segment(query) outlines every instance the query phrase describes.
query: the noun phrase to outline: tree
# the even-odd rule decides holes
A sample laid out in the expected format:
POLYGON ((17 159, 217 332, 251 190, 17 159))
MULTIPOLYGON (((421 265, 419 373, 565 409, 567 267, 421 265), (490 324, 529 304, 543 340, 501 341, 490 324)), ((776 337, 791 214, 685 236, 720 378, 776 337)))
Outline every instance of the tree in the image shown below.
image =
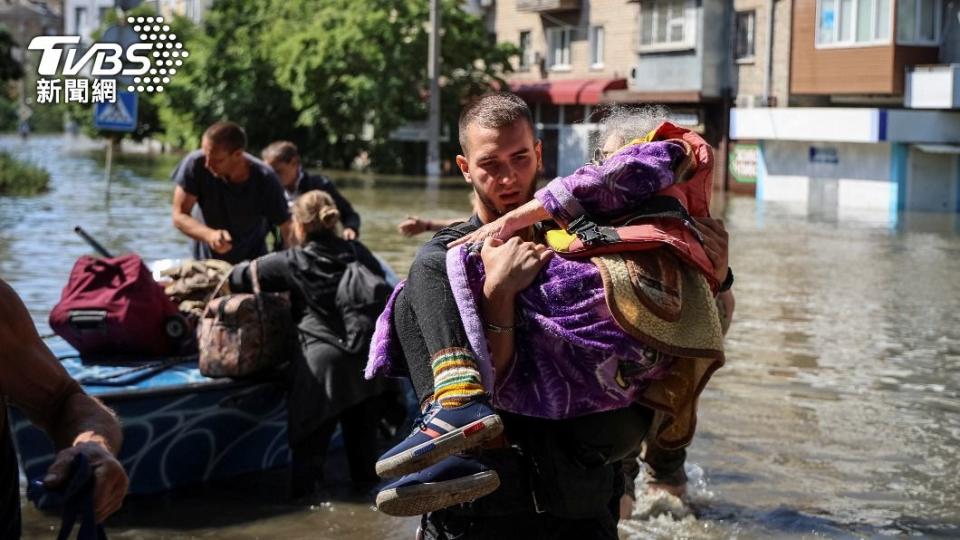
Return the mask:
POLYGON ((0 25, 0 82, 6 82, 14 80, 19 80, 24 74, 22 66, 18 61, 13 58, 12 52, 18 45, 10 33, 5 26, 0 25))
MULTIPOLYGON (((178 33, 191 55, 161 97, 160 115, 169 141, 194 143, 205 126, 218 119, 229 119, 245 126, 253 149, 279 138, 295 140, 305 154, 345 168, 358 152, 388 145, 389 132, 403 124, 426 118, 426 76, 428 3, 421 0, 254 0, 235 2, 219 0, 210 8, 202 28, 179 28, 178 33)), ((509 70, 508 60, 516 48, 492 44, 480 19, 462 12, 455 0, 443 0, 443 94, 445 123, 455 123, 462 99, 469 95, 485 91, 499 81, 499 73, 509 70)))
POLYGON ((166 140, 179 147, 196 146, 204 129, 215 121, 228 119, 246 127, 250 148, 254 151, 277 139, 291 139, 302 144, 308 141, 308 129, 296 125, 298 113, 293 107, 290 94, 274 79, 271 44, 264 41, 263 28, 272 17, 270 0, 249 0, 243 2, 217 1, 210 9, 202 26, 193 25, 186 19, 178 18, 171 24, 190 55, 160 97, 160 118, 166 129, 166 140))
MULTIPOLYGON (((327 142, 332 152, 348 161, 359 147, 387 144, 389 132, 405 123, 426 118, 427 81, 426 76, 428 3, 421 0, 294 0, 279 3, 277 14, 269 30, 270 41, 276 43, 275 72, 280 83, 290 91, 294 105, 299 111, 298 124, 315 128, 317 136, 327 142)), ((515 51, 514 47, 493 45, 480 19, 463 11, 456 0, 443 0, 442 76, 446 119, 455 118, 460 107, 450 105, 459 102, 467 95, 487 91, 494 82, 501 82, 497 75, 510 69, 509 58, 515 51)))

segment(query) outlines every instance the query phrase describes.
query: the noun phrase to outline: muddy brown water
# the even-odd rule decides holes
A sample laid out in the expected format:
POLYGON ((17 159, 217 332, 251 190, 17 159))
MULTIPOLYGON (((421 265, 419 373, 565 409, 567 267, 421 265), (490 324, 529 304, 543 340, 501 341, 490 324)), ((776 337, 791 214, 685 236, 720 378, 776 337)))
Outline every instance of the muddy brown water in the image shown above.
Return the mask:
MULTIPOLYGON (((727 341, 727 365, 717 373, 702 397, 699 430, 688 461, 690 508, 663 513, 665 502, 641 495, 633 517, 620 525, 623 538, 850 538, 900 536, 960 538, 960 247, 960 218, 952 214, 901 214, 894 223, 882 214, 837 222, 789 205, 760 204, 749 198, 729 198, 723 212, 732 236, 731 264, 736 270, 737 313, 727 341)), ((71 229, 79 223, 113 251, 135 250, 147 259, 186 256, 185 240, 169 224, 171 159, 122 158, 116 165, 107 198, 102 153, 61 137, 35 137, 26 142, 0 137, 0 148, 45 166, 52 173, 52 191, 38 197, 0 198, 0 275, 21 293, 42 333, 50 332, 45 322, 75 258, 90 251, 71 229)), ((155 496, 131 498, 107 524, 112 538, 346 538, 412 538, 416 519, 394 519, 374 511, 369 494, 354 491, 343 478, 341 457, 335 456, 328 467, 329 489, 311 500, 295 504, 287 501, 285 469, 155 496)), ((424 179, 345 175, 336 181, 363 216, 362 239, 403 275, 421 239, 406 239, 397 234, 394 225, 408 213, 450 218, 469 212, 466 187, 454 179, 435 191, 424 189, 424 179)), ((35 511, 24 498, 24 538, 54 538, 59 519, 35 511)))

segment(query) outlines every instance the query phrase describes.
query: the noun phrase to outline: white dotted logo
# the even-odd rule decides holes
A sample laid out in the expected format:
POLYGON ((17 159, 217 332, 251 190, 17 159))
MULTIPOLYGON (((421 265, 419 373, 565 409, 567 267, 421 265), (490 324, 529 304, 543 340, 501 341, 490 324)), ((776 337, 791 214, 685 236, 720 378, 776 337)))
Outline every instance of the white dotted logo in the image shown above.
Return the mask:
POLYGON ((141 76, 134 77, 132 85, 127 86, 127 91, 144 93, 162 92, 164 87, 183 64, 183 60, 189 56, 182 43, 177 40, 177 35, 172 32, 170 26, 164 23, 163 17, 144 17, 128 17, 127 22, 138 35, 142 43, 153 43, 153 49, 151 53, 150 67, 147 73, 141 76))

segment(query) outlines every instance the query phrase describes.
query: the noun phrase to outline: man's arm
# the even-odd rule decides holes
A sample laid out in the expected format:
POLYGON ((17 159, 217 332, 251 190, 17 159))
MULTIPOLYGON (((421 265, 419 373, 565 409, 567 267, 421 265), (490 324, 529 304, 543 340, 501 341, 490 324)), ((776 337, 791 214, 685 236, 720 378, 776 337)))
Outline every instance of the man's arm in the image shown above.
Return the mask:
POLYGON ((102 521, 120 507, 127 488, 127 476, 114 456, 120 449, 122 438, 120 426, 112 412, 95 399, 85 394, 78 384, 71 378, 41 340, 22 301, 8 284, 0 280, 0 392, 21 408, 31 421, 46 431, 60 450, 43 481, 49 488, 62 484, 75 454, 82 453, 88 457, 94 469, 95 481, 95 509, 97 520, 102 521))
POLYGON ((293 231, 292 220, 289 219, 279 225, 281 237, 283 244, 282 248, 288 248, 296 245, 297 243, 293 231))
POLYGON ((209 227, 192 217, 191 213, 197 202, 197 197, 189 193, 180 185, 176 185, 173 197, 172 214, 173 222, 175 227, 189 237, 209 245, 214 252, 222 254, 232 250, 232 238, 227 230, 216 230, 209 227))
POLYGON ((498 239, 490 238, 485 241, 481 254, 485 270, 485 280, 480 305, 495 373, 504 373, 514 355, 515 333, 515 299, 517 294, 531 284, 540 270, 554 253, 544 245, 531 242, 523 242, 516 236, 504 242, 498 239))

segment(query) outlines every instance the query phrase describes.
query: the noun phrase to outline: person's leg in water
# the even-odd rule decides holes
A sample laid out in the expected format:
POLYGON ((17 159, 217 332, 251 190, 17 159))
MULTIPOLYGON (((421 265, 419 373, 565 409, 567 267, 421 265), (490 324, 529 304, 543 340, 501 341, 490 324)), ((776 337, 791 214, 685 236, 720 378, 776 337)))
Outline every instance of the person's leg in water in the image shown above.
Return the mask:
POLYGON ((352 481, 360 487, 369 489, 371 484, 375 484, 378 480, 374 467, 377 455, 377 435, 378 423, 376 398, 371 398, 349 408, 343 411, 339 416, 350 473, 352 481))
POLYGON ((323 469, 329 444, 338 422, 340 418, 334 417, 326 420, 309 434, 299 437, 297 441, 291 441, 292 464, 291 469, 290 494, 291 498, 297 499, 311 495, 317 491, 318 485, 323 483, 324 476, 323 469))

